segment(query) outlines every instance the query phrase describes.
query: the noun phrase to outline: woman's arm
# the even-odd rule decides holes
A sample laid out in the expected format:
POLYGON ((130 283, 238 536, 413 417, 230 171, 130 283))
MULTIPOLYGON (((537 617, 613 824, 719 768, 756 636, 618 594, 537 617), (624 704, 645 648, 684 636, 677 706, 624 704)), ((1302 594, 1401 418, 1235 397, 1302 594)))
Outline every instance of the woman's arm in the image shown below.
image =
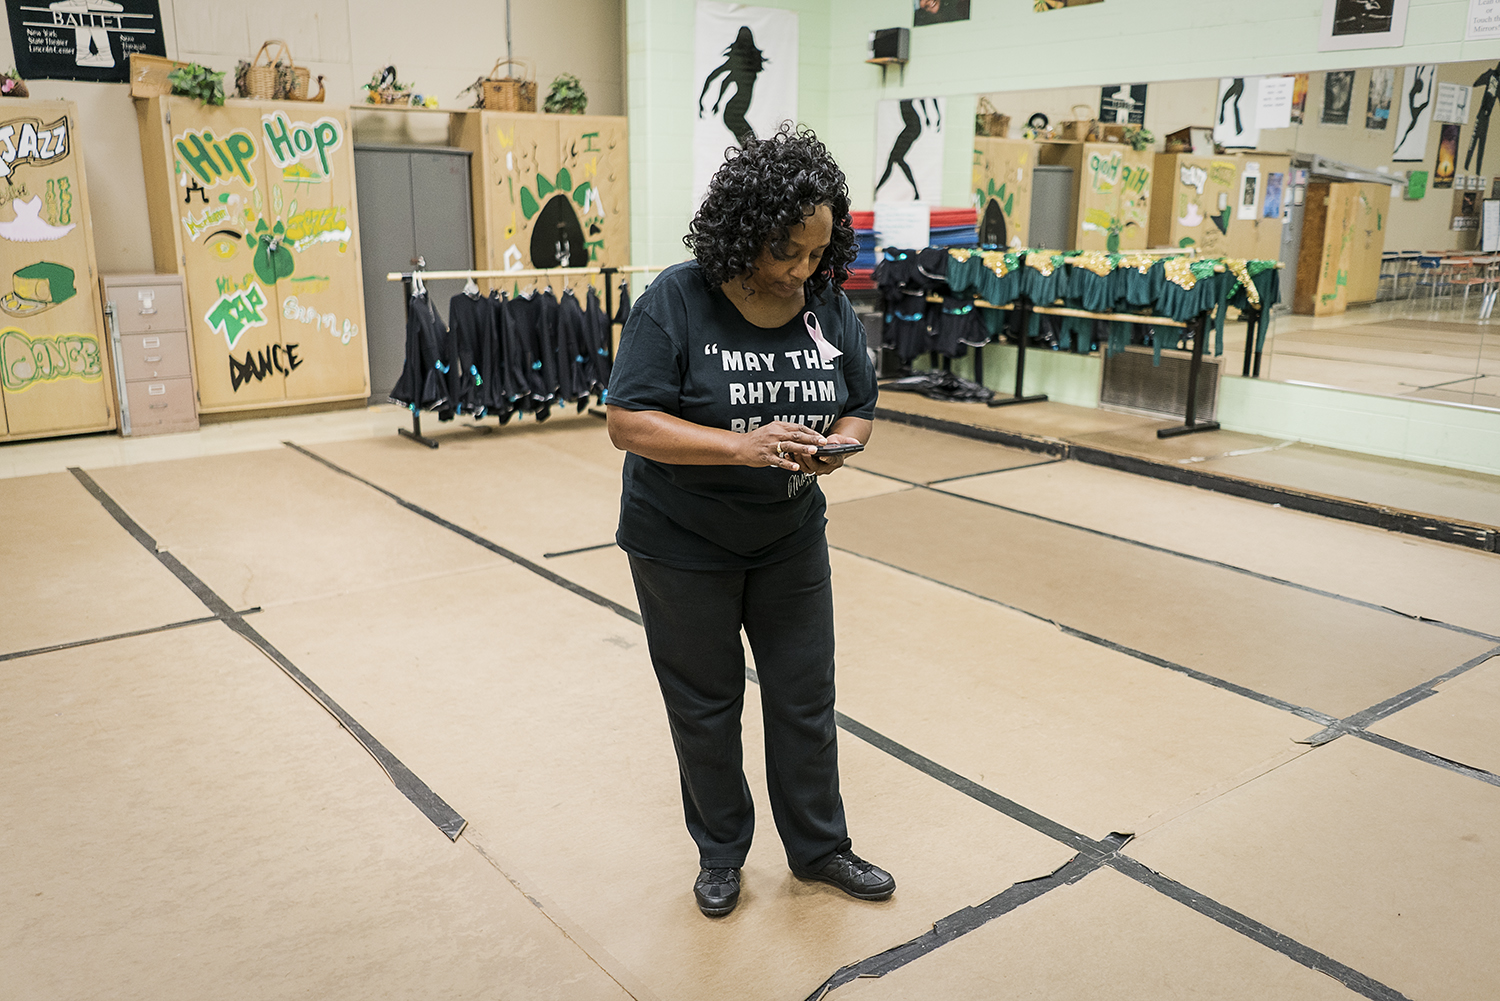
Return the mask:
POLYGON ((803 425, 776 421, 745 434, 701 426, 660 411, 627 409, 611 405, 606 407, 608 433, 616 448, 659 462, 681 465, 740 465, 754 467, 777 467, 793 471, 801 470, 795 458, 810 455, 829 440, 803 425))
MULTIPOLYGON (((869 420, 853 417, 842 417, 834 424, 827 438, 829 444, 846 444, 857 442, 867 445, 873 429, 873 423, 869 420)), ((843 465, 849 454, 822 457, 810 456, 800 460, 802 471, 820 475, 825 475, 834 471, 843 465)))

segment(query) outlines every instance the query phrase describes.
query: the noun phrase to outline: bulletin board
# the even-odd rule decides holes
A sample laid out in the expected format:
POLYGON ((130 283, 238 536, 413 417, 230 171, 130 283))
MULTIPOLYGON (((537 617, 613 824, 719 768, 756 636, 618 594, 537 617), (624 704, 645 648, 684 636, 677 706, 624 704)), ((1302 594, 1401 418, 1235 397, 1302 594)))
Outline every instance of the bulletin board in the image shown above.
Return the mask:
POLYGON ((347 109, 315 103, 234 101, 215 108, 187 98, 159 97, 136 101, 157 271, 184 275, 200 413, 230 412, 368 398, 369 384, 351 135, 347 109))
POLYGON ((1289 157, 1255 152, 1212 155, 1182 154, 1156 154, 1150 222, 1150 247, 1197 247, 1204 256, 1280 260, 1283 217, 1281 201, 1287 190, 1289 157), (1268 204, 1267 187, 1272 174, 1279 176, 1268 204))
POLYGON ((477 270, 515 270, 536 268, 621 266, 630 262, 628 119, 609 116, 525 114, 474 111, 453 115, 451 144, 474 152, 472 174, 477 270))
POLYGON ((977 212, 980 244, 1026 248, 1031 208, 1033 169, 1037 162, 1038 144, 1024 140, 975 136, 974 141, 972 176, 973 202, 977 212))
POLYGON ((72 102, 7 99, 0 106, 0 255, 0 440, 114 429, 115 425, 111 364, 100 311, 94 247, 76 107, 72 102))

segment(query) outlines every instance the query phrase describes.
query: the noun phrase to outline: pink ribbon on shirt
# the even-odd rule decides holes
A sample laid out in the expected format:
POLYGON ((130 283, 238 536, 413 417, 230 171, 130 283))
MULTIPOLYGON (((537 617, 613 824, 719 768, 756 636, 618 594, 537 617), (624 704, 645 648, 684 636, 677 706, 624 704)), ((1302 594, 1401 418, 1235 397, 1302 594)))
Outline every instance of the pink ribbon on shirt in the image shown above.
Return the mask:
POLYGON ((831 344, 825 337, 822 331, 817 316, 811 311, 807 311, 803 318, 808 333, 818 350, 821 359, 825 364, 841 356, 843 352, 831 344))

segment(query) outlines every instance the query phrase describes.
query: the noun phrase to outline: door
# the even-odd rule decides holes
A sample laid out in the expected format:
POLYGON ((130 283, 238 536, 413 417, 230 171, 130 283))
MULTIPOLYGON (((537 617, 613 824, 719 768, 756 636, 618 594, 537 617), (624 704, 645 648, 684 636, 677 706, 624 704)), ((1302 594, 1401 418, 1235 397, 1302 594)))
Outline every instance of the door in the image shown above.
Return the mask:
MULTIPOLYGON (((426 270, 470 270, 474 267, 469 151, 452 148, 360 145, 355 148, 356 181, 361 200, 362 260, 371 385, 371 402, 384 402, 400 375, 405 356, 405 313, 402 283, 386 281, 388 272, 410 272, 418 258, 425 259, 426 270)), ((430 299, 446 320, 449 299, 463 290, 463 280, 427 282, 430 299)))

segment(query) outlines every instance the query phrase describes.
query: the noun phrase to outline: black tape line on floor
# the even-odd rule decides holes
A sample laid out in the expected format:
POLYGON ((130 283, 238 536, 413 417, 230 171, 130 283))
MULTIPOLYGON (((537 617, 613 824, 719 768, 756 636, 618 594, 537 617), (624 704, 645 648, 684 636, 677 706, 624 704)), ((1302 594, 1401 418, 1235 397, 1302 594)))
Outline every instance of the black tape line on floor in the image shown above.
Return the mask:
POLYGON ((1048 624, 1068 635, 1139 660, 1180 673, 1211 686, 1327 726, 1336 725, 1338 718, 1330 714, 1282 700, 1200 671, 1091 634, 1022 608, 997 599, 845 547, 830 546, 830 548, 898 571, 1048 624))
POLYGON ((400 506, 514 563, 551 582, 640 625, 642 621, 638 613, 551 571, 530 560, 452 522, 309 450, 290 441, 283 441, 284 445, 339 474, 354 480, 380 493, 400 506))
POLYGON ((127 532, 154 556, 203 602, 214 614, 209 621, 217 619, 258 649, 299 685, 349 732, 382 768, 400 792, 451 840, 457 840, 467 821, 411 771, 364 727, 225 602, 204 582, 170 553, 159 550, 155 540, 81 468, 71 466, 69 471, 127 532))
POLYGON ((903 944, 839 969, 813 992, 806 1001, 818 1001, 829 992, 857 979, 882 977, 912 962, 1055 889, 1075 883, 1103 866, 1104 859, 1077 856, 1049 876, 1017 883, 979 905, 965 908, 935 922, 931 930, 903 944))
POLYGON ((1013 507, 955 492, 941 489, 936 483, 926 484, 882 473, 870 474, 949 497, 1002 511, 1189 561, 1222 569, 1263 581, 1395 616, 1422 624, 1500 643, 1500 636, 1426 617, 1403 612, 1384 605, 1355 598, 1234 565, 1152 544, 1013 507))
POLYGON ((1367 730, 1351 731, 1351 735, 1425 763, 1435 765, 1476 780, 1500 787, 1500 775, 1444 757, 1367 730))
MULTIPOLYGON (((842 713, 836 713, 837 724, 842 729, 950 787, 1046 836, 1076 849, 1081 865, 1088 864, 1095 870, 1102 864, 1110 864, 1135 879, 1134 870, 1151 871, 1133 861, 1128 869, 1115 864, 1120 836, 1112 835, 1102 841, 1095 841, 960 775, 842 713)), ((549 571, 378 486, 291 442, 284 442, 287 446, 336 471, 368 486, 409 510, 521 565, 547 580, 597 604, 607 607, 638 624, 642 621, 637 614, 577 584, 549 571)), ((1310 957, 1322 963, 1311 967, 1330 975, 1375 1001, 1406 1001, 1402 995, 1247 918, 1241 917, 1240 925, 1223 922, 1307 966, 1310 957), (1373 985, 1379 992, 1362 989, 1359 985, 1373 985), (1264 930, 1264 935, 1250 934, 1257 929, 1264 930), (1347 973, 1348 981, 1336 971, 1347 973)), ((979 907, 993 906, 997 913, 983 919, 970 921, 961 911, 950 917, 949 934, 935 938, 930 946, 922 947, 900 962, 888 959, 889 969, 895 969, 1032 899, 1041 894, 1016 891, 1010 899, 1006 897, 1012 887, 979 907)), ((1160 883, 1181 888, 1186 897, 1181 900, 1198 909, 1211 905, 1216 910, 1209 916, 1238 914, 1159 876, 1160 883)), ((747 667, 746 678, 758 685, 758 675, 747 667)), ((813 995, 818 998, 830 988, 826 985, 813 995)), ((1141 879, 1149 886, 1161 890, 1163 886, 1141 879)), ((975 596, 997 604, 1003 604, 979 595, 975 596)))
POLYGON ((1346 733, 1353 733, 1437 694, 1436 686, 1461 675, 1500 655, 1499 645, 1437 676, 1366 709, 1334 722, 1325 729, 1300 742, 1316 746, 1327 743, 1346 733))
MULTIPOLYGON (((149 635, 188 627, 201 624, 223 621, 224 617, 218 614, 136 630, 68 642, 9 653, 0 654, 0 662, 18 659, 103 643, 149 635)), ((261 610, 257 607, 234 613, 241 616, 257 612, 261 610)))
POLYGON ((558 552, 546 553, 542 554, 544 559, 551 559, 606 549, 617 548, 617 543, 613 541, 610 542, 558 552))
POLYGON ((929 481, 927 485, 931 486, 984 476, 999 474, 1051 465, 1067 461, 1062 458, 1053 458, 1042 461, 960 475, 929 481))
POLYGON ((1259 922, 1158 873, 1128 856, 1115 854, 1106 859, 1104 864, 1242 935, 1295 961, 1311 970, 1325 974, 1372 1001, 1411 1001, 1406 995, 1347 966, 1259 922))

